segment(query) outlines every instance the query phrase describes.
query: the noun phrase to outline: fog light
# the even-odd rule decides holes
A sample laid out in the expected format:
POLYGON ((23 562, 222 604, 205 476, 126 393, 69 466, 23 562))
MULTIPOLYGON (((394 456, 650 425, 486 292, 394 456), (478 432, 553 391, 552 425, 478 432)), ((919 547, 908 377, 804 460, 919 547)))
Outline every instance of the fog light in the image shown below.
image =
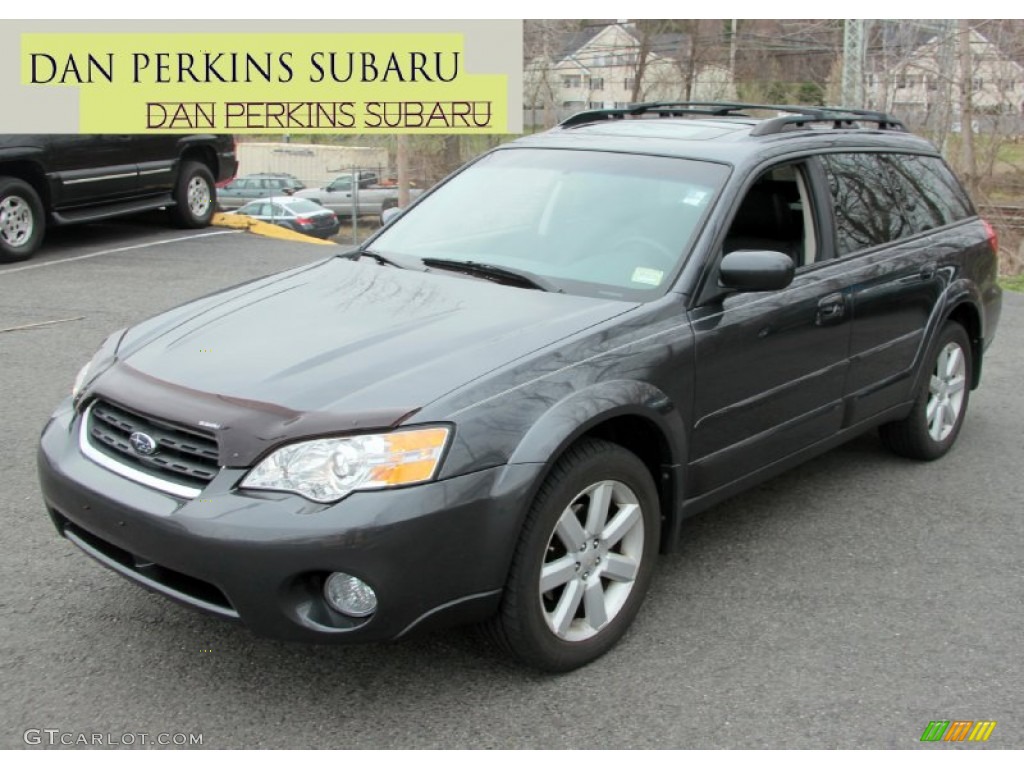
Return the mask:
POLYGON ((348 616, 358 618, 367 616, 373 613, 377 607, 377 600, 374 590, 366 583, 354 576, 340 572, 329 575, 324 586, 324 596, 330 606, 339 612, 348 616))

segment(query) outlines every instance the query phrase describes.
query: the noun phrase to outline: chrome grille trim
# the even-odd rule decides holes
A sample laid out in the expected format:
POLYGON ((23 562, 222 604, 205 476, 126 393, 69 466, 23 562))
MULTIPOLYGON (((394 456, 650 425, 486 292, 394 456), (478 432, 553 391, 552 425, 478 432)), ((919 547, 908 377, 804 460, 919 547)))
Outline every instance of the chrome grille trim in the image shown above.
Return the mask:
POLYGON ((88 438, 89 426, 92 416, 92 404, 82 414, 79 427, 79 447, 83 455, 95 463, 121 476, 160 491, 183 498, 192 499, 201 495, 201 490, 159 478, 117 461, 93 447, 88 438))

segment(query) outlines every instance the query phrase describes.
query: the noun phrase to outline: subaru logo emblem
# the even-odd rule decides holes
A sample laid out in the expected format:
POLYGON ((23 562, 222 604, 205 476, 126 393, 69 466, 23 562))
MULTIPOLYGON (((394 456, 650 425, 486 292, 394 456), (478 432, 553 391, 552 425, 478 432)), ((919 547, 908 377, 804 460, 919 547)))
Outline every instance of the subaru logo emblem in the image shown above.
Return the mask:
POLYGON ((131 434, 129 438, 129 442, 136 453, 146 456, 152 455, 156 451, 157 445, 156 441, 150 436, 144 433, 136 431, 131 434))

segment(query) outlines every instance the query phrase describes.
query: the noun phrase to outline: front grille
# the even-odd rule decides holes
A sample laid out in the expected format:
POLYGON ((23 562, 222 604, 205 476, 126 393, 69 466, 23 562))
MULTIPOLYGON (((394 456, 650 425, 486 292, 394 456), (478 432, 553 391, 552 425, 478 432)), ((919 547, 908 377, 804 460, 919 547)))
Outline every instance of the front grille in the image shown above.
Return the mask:
POLYGON ((87 432, 90 444, 110 458, 158 477, 198 489, 203 487, 214 478, 219 469, 219 453, 215 438, 210 434, 157 420, 99 399, 90 408, 87 432), (136 431, 151 437, 157 446, 152 454, 145 455, 133 448, 129 438, 136 431))

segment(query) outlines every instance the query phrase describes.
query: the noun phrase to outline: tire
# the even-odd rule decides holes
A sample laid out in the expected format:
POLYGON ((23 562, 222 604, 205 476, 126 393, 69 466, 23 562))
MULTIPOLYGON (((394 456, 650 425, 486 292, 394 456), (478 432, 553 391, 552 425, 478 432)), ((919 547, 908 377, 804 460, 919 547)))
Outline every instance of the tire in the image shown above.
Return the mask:
POLYGON ((172 211, 172 219, 175 225, 182 228, 198 229, 208 227, 216 210, 216 189, 212 173, 205 164, 193 161, 183 161, 174 190, 175 205, 172 211))
POLYGON ((929 461, 940 458, 951 449, 959 434, 967 412, 973 369, 973 360, 969 338, 963 326, 950 321, 941 331, 929 355, 928 375, 923 382, 912 410, 904 420, 881 425, 880 434, 884 444, 896 454, 910 458, 929 461))
POLYGON ((500 609, 485 629, 500 646, 524 663, 547 672, 564 672, 583 666, 603 655, 622 637, 638 612, 650 582, 659 545, 660 519, 657 490, 648 469, 634 454, 613 443, 589 439, 572 446, 547 476, 528 514, 512 562, 500 609), (604 512, 592 517, 591 504, 596 500, 604 512), (542 578, 551 588, 542 592, 542 578))
POLYGON ((39 196, 33 187, 22 180, 12 177, 0 177, 0 262, 13 262, 28 259, 38 250, 44 237, 46 226, 45 211, 39 196))

